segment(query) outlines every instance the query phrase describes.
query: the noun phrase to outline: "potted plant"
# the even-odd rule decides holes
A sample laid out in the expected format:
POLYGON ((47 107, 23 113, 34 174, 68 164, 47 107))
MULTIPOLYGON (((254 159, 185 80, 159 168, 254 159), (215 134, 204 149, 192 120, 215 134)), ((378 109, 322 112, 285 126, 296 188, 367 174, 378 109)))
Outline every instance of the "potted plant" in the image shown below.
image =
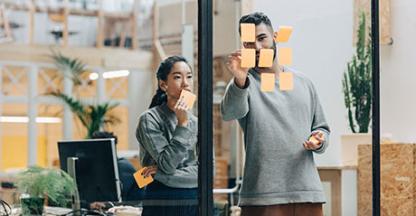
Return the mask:
MULTIPOLYGON (((54 90, 49 92, 48 94, 58 98, 64 102, 68 106, 78 119, 85 128, 87 132, 86 138, 91 138, 92 134, 96 131, 103 130, 106 125, 110 125, 119 123, 120 119, 115 116, 110 114, 109 112, 120 104, 117 103, 107 102, 99 104, 86 103, 76 97, 73 97, 62 92, 58 90, 54 90)), ((54 62, 59 71, 64 77, 68 77, 72 82, 74 86, 78 86, 82 85, 82 81, 81 77, 86 71, 86 65, 80 60, 76 58, 72 58, 65 56, 58 52, 52 50, 52 55, 50 56, 54 62)))
POLYGON ((367 36, 368 34, 366 26, 366 21, 365 14, 361 13, 359 22, 359 26, 357 34, 357 40, 355 52, 351 60, 347 65, 347 69, 344 73, 344 76, 342 81, 345 105, 347 109, 349 127, 353 134, 348 135, 344 135, 341 137, 343 165, 357 165, 357 144, 371 144, 371 134, 368 133, 372 116, 371 115, 372 102, 373 98, 372 93, 372 64, 371 60, 372 56, 371 43, 367 36))
POLYGON ((62 170, 37 167, 31 167, 17 175, 17 188, 22 193, 21 200, 22 211, 23 215, 41 215, 43 211, 43 207, 45 203, 51 206, 66 207, 70 207, 73 194, 75 190, 75 183, 71 177, 62 170))

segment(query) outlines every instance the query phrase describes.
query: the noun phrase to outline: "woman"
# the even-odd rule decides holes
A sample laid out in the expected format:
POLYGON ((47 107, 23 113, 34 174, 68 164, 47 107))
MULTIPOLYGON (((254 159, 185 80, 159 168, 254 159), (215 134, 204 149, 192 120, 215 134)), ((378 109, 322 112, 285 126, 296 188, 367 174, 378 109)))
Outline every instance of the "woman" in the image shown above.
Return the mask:
POLYGON ((136 132, 136 136, 140 144, 140 157, 142 166, 148 168, 143 172, 143 176, 154 175, 154 181, 145 188, 145 198, 142 216, 153 215, 197 215, 197 177, 198 173, 197 166, 196 150, 197 138, 197 118, 189 111, 187 106, 180 96, 182 90, 188 91, 192 91, 193 77, 191 69, 185 58, 178 56, 171 56, 162 62, 157 70, 158 88, 153 98, 149 109, 142 114, 139 119, 139 123, 136 132))

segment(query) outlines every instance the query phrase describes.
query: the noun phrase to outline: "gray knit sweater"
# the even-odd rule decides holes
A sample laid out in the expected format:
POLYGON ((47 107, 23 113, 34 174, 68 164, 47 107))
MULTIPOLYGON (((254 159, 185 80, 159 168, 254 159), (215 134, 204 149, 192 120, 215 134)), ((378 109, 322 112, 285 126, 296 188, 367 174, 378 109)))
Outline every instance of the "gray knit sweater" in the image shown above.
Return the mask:
POLYGON ((327 147, 330 130, 326 120, 315 89, 311 81, 302 74, 291 70, 294 74, 294 91, 279 91, 279 82, 276 78, 275 91, 264 93, 260 91, 260 76, 255 70, 250 70, 245 89, 238 88, 232 79, 229 84, 221 104, 221 110, 224 121, 237 119, 244 132, 246 157, 242 187, 240 193, 240 205, 244 206, 251 205, 266 205, 307 202, 320 203, 326 202, 321 182, 314 161, 313 151, 305 150, 302 143, 308 139, 313 131, 321 130, 324 134, 326 140, 321 147, 314 152, 323 153, 327 147))
POLYGON ((185 188, 197 188, 198 165, 196 153, 197 133, 197 118, 188 111, 189 123, 187 127, 177 126, 177 119, 175 113, 169 109, 165 103, 161 105, 154 107, 146 111, 140 116, 136 134, 137 139, 140 144, 140 158, 142 166, 156 165, 158 169, 154 179, 170 187, 185 188))

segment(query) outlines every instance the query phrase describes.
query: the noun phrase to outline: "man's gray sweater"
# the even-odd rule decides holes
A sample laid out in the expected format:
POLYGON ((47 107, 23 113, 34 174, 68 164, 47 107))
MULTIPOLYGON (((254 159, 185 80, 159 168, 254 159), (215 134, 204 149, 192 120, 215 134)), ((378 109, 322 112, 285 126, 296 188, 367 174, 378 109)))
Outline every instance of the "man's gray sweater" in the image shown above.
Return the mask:
POLYGON ((325 198, 322 186, 314 160, 313 152, 323 153, 327 147, 330 130, 326 120, 315 89, 312 83, 304 74, 290 70, 294 73, 293 80, 295 88, 291 91, 280 91, 278 78, 276 80, 274 92, 260 92, 260 76, 255 70, 250 70, 245 88, 239 88, 232 79, 229 84, 221 104, 222 118, 227 121, 237 119, 244 132, 246 157, 242 187, 240 193, 240 205, 244 206, 251 205, 267 205, 310 202, 315 203, 325 203, 325 198), (317 130, 322 131, 326 140, 319 149, 313 151, 307 150, 303 147, 303 142, 309 139, 312 132, 317 130))

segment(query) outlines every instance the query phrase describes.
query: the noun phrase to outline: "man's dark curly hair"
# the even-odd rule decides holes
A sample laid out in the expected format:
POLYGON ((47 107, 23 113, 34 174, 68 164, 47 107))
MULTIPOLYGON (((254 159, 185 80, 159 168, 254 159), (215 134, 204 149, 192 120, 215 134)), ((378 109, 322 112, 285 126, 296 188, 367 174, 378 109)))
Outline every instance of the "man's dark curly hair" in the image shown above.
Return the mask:
POLYGON ((256 26, 262 23, 263 23, 270 28, 271 32, 273 32, 273 28, 272 24, 270 20, 264 13, 260 12, 255 12, 253 13, 252 13, 242 16, 239 21, 239 33, 241 36, 241 29, 240 24, 245 23, 254 23, 256 26))

